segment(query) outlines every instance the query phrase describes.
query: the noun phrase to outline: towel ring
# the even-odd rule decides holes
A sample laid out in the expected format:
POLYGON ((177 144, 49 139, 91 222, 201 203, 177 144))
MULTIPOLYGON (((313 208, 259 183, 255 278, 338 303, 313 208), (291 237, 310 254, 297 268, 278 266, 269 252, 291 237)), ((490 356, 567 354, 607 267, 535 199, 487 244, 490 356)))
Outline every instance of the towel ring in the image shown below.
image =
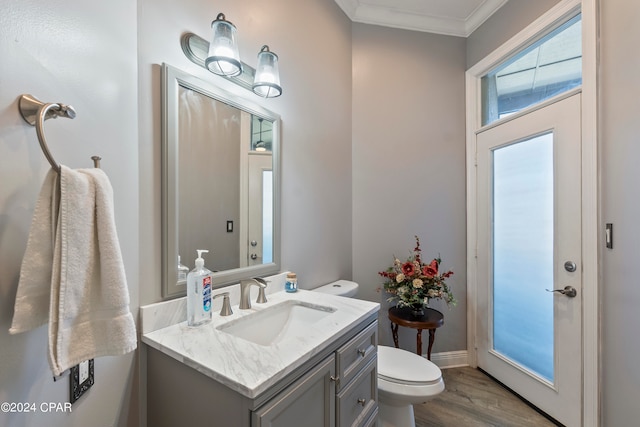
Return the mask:
POLYGON ((56 172, 60 173, 60 166, 55 160, 49 150, 44 133, 44 121, 51 118, 64 117, 72 119, 76 117, 76 111, 72 106, 63 104, 51 103, 43 103, 32 95, 27 94, 20 96, 19 105, 20 112, 24 120, 31 125, 36 127, 36 131, 40 146, 51 166, 56 172))

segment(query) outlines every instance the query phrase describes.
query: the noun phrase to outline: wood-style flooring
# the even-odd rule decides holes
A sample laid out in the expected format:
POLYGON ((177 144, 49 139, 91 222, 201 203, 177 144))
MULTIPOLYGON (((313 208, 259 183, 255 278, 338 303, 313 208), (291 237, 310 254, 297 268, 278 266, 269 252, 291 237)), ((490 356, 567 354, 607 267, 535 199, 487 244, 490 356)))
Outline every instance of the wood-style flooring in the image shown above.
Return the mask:
POLYGON ((424 404, 414 406, 416 427, 464 427, 489 426, 512 427, 542 427, 555 425, 506 389, 479 370, 469 367, 442 369, 445 386, 445 391, 435 398, 424 404))

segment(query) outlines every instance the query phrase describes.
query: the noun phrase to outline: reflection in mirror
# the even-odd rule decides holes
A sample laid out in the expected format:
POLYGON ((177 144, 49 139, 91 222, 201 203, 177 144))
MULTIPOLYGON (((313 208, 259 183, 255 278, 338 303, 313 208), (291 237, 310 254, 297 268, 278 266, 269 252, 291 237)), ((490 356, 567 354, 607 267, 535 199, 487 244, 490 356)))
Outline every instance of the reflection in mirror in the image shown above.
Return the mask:
POLYGON ((214 286, 236 282, 245 277, 275 273, 279 270, 278 134, 279 124, 278 116, 258 106, 227 94, 210 83, 187 74, 165 64, 163 68, 164 89, 163 96, 164 121, 163 134, 163 297, 172 297, 184 294, 185 284, 179 275, 178 259, 191 270, 197 249, 208 249, 204 264, 214 272, 214 286))

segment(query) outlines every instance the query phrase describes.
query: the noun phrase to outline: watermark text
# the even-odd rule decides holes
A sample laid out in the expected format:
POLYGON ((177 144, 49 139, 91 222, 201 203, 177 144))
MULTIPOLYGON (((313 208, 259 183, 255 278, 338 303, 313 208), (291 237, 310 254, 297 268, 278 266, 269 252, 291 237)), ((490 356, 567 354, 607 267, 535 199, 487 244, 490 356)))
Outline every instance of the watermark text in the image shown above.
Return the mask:
POLYGON ((31 402, 2 402, 0 405, 0 411, 4 413, 55 413, 72 412, 72 405, 68 402, 43 402, 39 403, 31 402))

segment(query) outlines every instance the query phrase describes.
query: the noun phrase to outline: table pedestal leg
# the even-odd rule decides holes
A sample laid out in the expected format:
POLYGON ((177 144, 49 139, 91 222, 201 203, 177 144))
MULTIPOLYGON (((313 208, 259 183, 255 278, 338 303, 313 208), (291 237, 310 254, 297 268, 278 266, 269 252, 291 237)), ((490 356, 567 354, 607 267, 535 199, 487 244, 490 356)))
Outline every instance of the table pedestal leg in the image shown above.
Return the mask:
POLYGON ((399 348, 398 335, 398 325, 392 322, 391 323, 391 327, 393 339, 395 347, 395 348, 399 348))
POLYGON ((420 356, 422 356, 422 329, 418 329, 417 334, 417 354, 420 356))
POLYGON ((429 332, 429 336, 428 355, 428 360, 431 360, 431 352, 432 348, 435 338, 435 329, 430 329, 429 332))

